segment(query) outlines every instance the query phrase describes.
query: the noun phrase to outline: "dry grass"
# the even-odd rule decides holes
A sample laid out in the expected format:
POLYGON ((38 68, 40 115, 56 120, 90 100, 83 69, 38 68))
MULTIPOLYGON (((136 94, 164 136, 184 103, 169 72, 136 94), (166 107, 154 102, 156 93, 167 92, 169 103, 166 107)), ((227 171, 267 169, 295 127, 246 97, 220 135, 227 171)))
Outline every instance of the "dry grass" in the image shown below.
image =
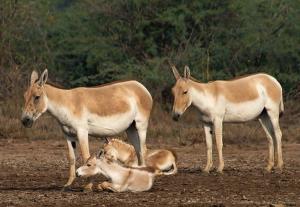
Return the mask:
MULTIPOLYGON (((161 143, 176 143, 180 145, 190 145, 205 142, 204 132, 203 130, 202 123, 197 118, 195 109, 190 109, 178 122, 174 122, 171 118, 170 112, 164 111, 157 103, 153 110, 148 130, 148 142, 152 143, 156 142, 161 143)), ((29 139, 33 140, 38 139, 59 139, 63 137, 61 130, 56 120, 48 114, 42 115, 30 130, 23 127, 20 120, 22 104, 10 100, 1 104, 0 119, 0 138, 5 139, 29 139)), ((224 144, 244 144, 248 145, 262 143, 266 143, 266 138, 262 129, 257 121, 253 121, 245 124, 224 124, 224 144)), ((283 141, 293 143, 295 142, 300 143, 300 138, 299 115, 292 110, 290 113, 289 111, 281 118, 281 125, 283 133, 283 141)), ((290 103, 290 107, 294 106, 294 104, 290 103)))
POLYGON ((62 137, 58 123, 48 114, 43 115, 33 126, 30 130, 22 126, 21 121, 20 122, 22 104, 19 101, 18 103, 13 100, 9 100, 1 103, 0 120, 0 138, 10 139, 14 138, 21 139, 19 138, 32 139, 48 139, 48 138, 52 139, 58 137, 62 137))
MULTIPOLYGON (((33 128, 29 129, 24 128, 20 122, 21 110, 23 102, 23 94, 26 84, 20 71, 13 70, 5 77, 11 80, 15 80, 19 83, 17 87, 12 87, 13 81, 4 80, 2 75, 0 91, 0 138, 5 139, 61 139, 63 135, 59 126, 55 119, 48 114, 43 115, 33 126, 33 128)), ((176 143, 180 145, 190 145, 205 142, 203 127, 202 123, 198 120, 196 110, 191 108, 183 116, 178 122, 174 122, 171 118, 171 113, 165 108, 170 108, 170 102, 168 107, 162 107, 161 103, 156 101, 154 105, 148 130, 148 142, 153 143, 176 143)), ((224 124, 224 144, 240 144, 247 145, 267 142, 264 132, 257 121, 253 121, 245 124, 224 124)), ((300 96, 294 96, 285 102, 285 111, 284 115, 281 119, 281 125, 283 133, 283 141, 293 143, 295 142, 300 143, 300 128, 299 124, 300 118, 300 107, 298 103, 300 102, 300 96)))

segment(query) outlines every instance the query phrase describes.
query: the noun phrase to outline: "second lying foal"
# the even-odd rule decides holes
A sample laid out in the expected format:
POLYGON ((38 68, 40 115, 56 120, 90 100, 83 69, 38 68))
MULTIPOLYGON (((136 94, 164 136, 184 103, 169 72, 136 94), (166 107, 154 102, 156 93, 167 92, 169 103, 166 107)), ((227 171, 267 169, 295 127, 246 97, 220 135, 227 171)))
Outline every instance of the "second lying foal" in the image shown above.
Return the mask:
MULTIPOLYGON (((161 149, 156 150, 146 150, 145 159, 145 163, 147 167, 151 167, 157 170, 157 174, 169 175, 177 173, 177 168, 176 164, 177 158, 175 152, 169 150, 161 149)), ((104 152, 104 156, 109 159, 116 160, 120 161, 124 165, 133 167, 138 166, 138 162, 136 154, 133 146, 124 142, 119 139, 106 139, 106 142, 103 147, 104 152)))

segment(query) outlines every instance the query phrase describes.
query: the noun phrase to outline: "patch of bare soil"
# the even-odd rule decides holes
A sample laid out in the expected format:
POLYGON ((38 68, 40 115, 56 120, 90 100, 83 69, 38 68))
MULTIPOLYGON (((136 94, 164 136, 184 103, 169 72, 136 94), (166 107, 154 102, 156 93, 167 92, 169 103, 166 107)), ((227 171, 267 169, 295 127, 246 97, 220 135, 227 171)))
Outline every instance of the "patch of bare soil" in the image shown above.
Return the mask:
MULTIPOLYGON (((77 180, 72 187, 72 191, 66 192, 60 191, 68 176, 68 165, 66 144, 64 140, 59 141, 55 140, 39 141, 12 140, 8 141, 1 139, 0 144, 0 206, 122 206, 221 206, 300 206, 300 144, 284 144, 283 150, 284 154, 285 168, 282 173, 276 172, 269 174, 264 171, 267 161, 267 146, 244 146, 228 145, 224 147, 225 168, 224 173, 220 175, 214 171, 210 174, 206 174, 200 171, 200 166, 204 167, 206 160, 206 151, 204 145, 188 146, 158 146, 152 145, 151 148, 166 147, 173 148, 178 154, 179 174, 172 176, 161 176, 156 178, 153 188, 149 192, 133 193, 89 192, 91 193, 80 192, 85 180, 77 180)), ((91 151, 96 152, 101 145, 99 141, 91 139, 91 151)), ((95 178, 95 182, 102 182, 105 178, 100 176, 95 178)), ((214 153, 215 166, 217 163, 217 157, 214 153)))

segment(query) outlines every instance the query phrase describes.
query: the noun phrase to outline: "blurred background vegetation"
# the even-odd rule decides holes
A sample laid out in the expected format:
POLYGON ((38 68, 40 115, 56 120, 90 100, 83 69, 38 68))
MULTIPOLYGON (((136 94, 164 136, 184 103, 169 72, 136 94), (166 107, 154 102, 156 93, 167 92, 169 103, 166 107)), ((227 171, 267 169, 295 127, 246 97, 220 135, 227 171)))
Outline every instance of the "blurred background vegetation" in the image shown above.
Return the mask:
POLYGON ((33 69, 42 70, 46 67, 50 70, 51 78, 56 79, 67 87, 87 85, 95 85, 121 79, 136 79, 142 82, 150 88, 155 89, 173 80, 165 60, 169 58, 178 66, 189 65, 194 76, 200 80, 205 81, 217 79, 227 79, 242 74, 263 71, 274 75, 283 85, 286 91, 290 91, 300 80, 300 1, 290 0, 253 0, 249 1, 215 0, 188 1, 180 0, 130 0, 126 1, 114 0, 2 0, 0 4, 1 31, 0 35, 1 45, 0 64, 1 70, 10 70, 17 67, 27 72, 33 69))
POLYGON ((189 65, 193 76, 203 82, 218 79, 229 79, 238 75, 260 72, 266 72, 273 75, 280 81, 284 88, 286 99, 291 98, 287 94, 295 93, 299 87, 300 69, 300 1, 294 0, 213 0, 113 0, 1 0, 0 6, 0 113, 6 117, 2 119, 7 122, 7 117, 18 119, 19 114, 9 112, 21 107, 22 94, 33 69, 41 71, 48 67, 51 80, 65 87, 86 86, 96 85, 122 79, 135 79, 145 84, 157 101, 161 100, 161 92, 170 86, 174 81, 166 60, 170 59, 182 71, 184 64, 189 65), (10 99, 15 102, 8 104, 10 99))

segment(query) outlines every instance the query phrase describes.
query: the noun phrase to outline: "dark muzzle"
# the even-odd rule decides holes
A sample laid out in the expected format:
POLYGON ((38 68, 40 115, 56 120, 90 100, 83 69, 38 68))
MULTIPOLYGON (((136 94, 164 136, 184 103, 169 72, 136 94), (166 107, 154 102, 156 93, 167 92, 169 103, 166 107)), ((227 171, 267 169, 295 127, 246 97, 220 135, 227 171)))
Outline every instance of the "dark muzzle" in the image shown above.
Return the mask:
POLYGON ((174 121, 178 121, 180 116, 180 114, 176 112, 173 112, 172 115, 172 117, 174 121))
POLYGON ((28 128, 32 127, 33 123, 33 119, 28 116, 22 116, 21 120, 23 125, 28 128))

